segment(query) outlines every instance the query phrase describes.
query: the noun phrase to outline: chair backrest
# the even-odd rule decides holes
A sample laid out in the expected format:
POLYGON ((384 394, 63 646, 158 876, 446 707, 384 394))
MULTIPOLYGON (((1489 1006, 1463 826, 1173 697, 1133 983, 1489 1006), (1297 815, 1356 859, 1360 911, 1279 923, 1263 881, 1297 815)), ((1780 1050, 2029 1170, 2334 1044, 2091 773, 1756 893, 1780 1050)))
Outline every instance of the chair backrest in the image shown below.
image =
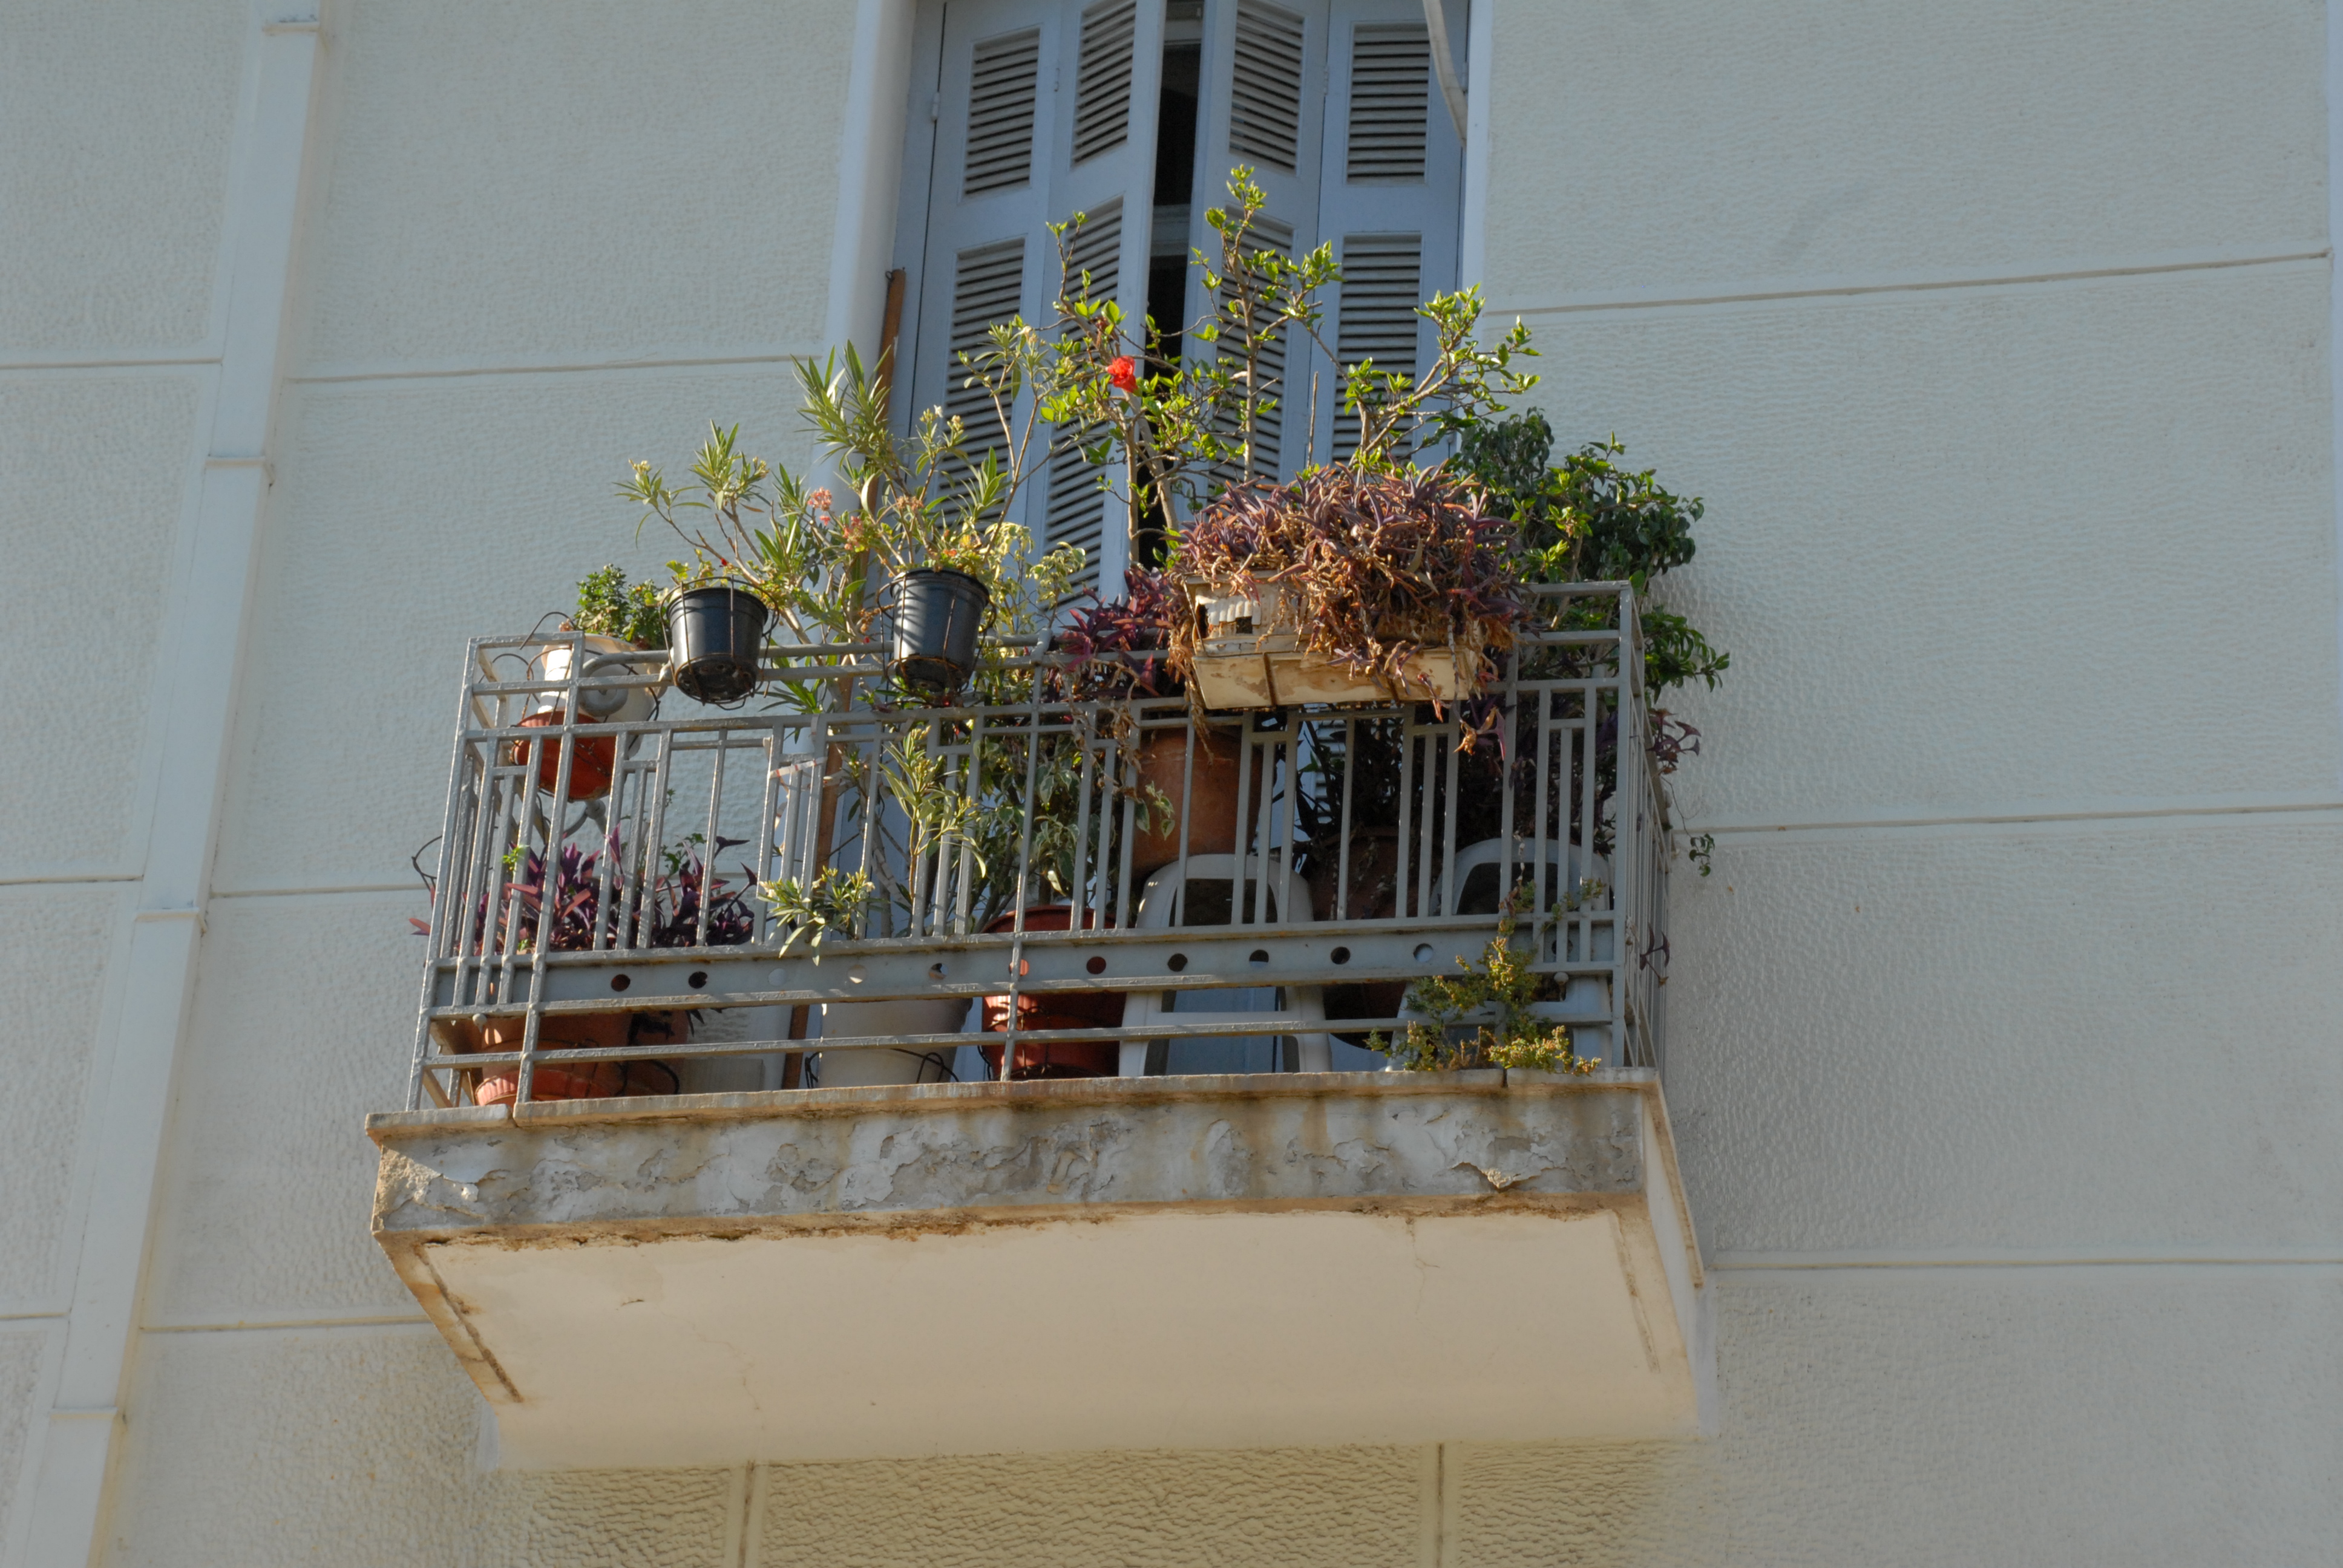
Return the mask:
MULTIPOLYGON (((1460 849, 1442 877, 1439 909, 1443 914, 1460 913, 1458 900, 1469 892, 1473 872, 1484 868, 1498 868, 1497 876, 1502 879, 1508 841, 1501 838, 1482 840, 1460 849)), ((1544 859, 1559 871, 1556 892, 1573 891, 1584 879, 1600 880, 1609 889, 1608 861, 1562 841, 1550 839, 1543 843, 1544 859)), ((1512 858, 1519 874, 1533 863, 1532 844, 1523 839, 1512 840, 1512 858)), ((1504 891, 1501 885, 1496 891, 1501 903, 1504 891)))
MULTIPOLYGON (((1143 886, 1133 925, 1158 929, 1174 926, 1174 908, 1191 882, 1222 880, 1231 883, 1232 923, 1243 910, 1244 883, 1253 883, 1267 894, 1277 916, 1273 922, 1257 903, 1252 923, 1299 924, 1314 920, 1307 882, 1277 854, 1241 858, 1232 853, 1190 855, 1183 868, 1178 861, 1151 874, 1143 886)), ((1322 991, 1316 984, 1282 987, 1288 1004, 1280 1010, 1255 1014, 1251 1009, 1216 1013, 1182 1010, 1182 1020, 1257 1017, 1264 1034, 1290 1035, 1295 1041, 1301 1071, 1331 1071, 1332 1037, 1320 1030, 1294 1028, 1324 1021, 1322 991)), ((1124 1023, 1136 1033, 1174 1010, 1156 992, 1134 990, 1125 995, 1124 1023)), ((1148 1041, 1142 1037, 1124 1040, 1120 1056, 1119 1072, 1129 1077, 1144 1073, 1148 1041)))
POLYGON ((1175 904, 1184 916, 1188 883, 1223 880, 1231 885, 1230 923, 1289 925, 1312 922, 1314 917, 1309 889, 1303 879, 1277 854, 1269 855, 1265 871, 1262 856, 1243 856, 1241 877, 1239 857, 1232 853, 1191 854, 1183 869, 1179 861, 1151 873, 1143 886, 1133 924, 1141 928, 1166 928, 1187 922, 1175 919, 1175 904), (1246 883, 1260 890, 1250 902, 1245 897, 1246 883), (1274 920, 1260 902, 1262 894, 1274 910, 1274 920))

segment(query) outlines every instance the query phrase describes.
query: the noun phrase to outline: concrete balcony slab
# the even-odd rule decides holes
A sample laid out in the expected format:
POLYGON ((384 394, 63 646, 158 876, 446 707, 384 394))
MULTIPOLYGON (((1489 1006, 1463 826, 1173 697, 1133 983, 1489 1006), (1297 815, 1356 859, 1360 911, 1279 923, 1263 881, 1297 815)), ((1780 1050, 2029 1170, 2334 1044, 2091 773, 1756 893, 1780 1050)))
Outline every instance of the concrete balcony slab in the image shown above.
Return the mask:
POLYGON ((1703 1282, 1655 1074, 1628 1070, 1588 1078, 1492 1071, 1443 1074, 1292 1074, 960 1084, 594 1101, 375 1115, 367 1130, 382 1151, 374 1234, 496 1411, 502 1463, 524 1467, 679 1465, 1011 1452, 1672 1437, 1696 1432, 1708 1373, 1703 1282))

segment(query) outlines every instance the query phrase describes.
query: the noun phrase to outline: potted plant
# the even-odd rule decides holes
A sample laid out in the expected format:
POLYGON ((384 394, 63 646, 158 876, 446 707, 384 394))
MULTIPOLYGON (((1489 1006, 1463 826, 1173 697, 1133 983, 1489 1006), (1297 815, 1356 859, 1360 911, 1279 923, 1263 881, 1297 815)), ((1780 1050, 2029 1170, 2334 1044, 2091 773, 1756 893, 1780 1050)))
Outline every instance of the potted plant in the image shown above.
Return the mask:
MULTIPOLYGON (((597 676, 637 677, 659 661, 640 657, 666 646, 665 617, 658 591, 647 583, 628 587, 623 568, 609 564, 579 581, 576 611, 563 623, 564 638, 545 647, 529 663, 530 681, 567 684, 580 649, 585 657, 578 694, 581 723, 642 723, 654 716, 659 698, 659 684, 588 683, 597 676)), ((590 801, 607 793, 615 773, 618 738, 590 735, 575 739, 569 784, 569 799, 590 801)), ((516 740, 508 748, 507 765, 519 766, 525 749, 538 752, 536 773, 539 788, 550 793, 558 783, 562 748, 516 740)), ((567 719, 566 701, 561 694, 547 693, 520 722, 521 727, 559 729, 567 719)))
POLYGON ((1503 906, 1498 931, 1488 944, 1478 968, 1459 958, 1459 976, 1431 976, 1414 982, 1407 995, 1408 1010, 1416 1015, 1396 1040, 1371 1035, 1368 1048, 1389 1052, 1394 1070, 1453 1070, 1493 1067, 1586 1075, 1595 1071, 1601 1061, 1576 1054, 1568 1025, 1542 1017, 1540 1009, 1559 1000, 1563 991, 1554 977, 1533 973, 1511 944, 1523 900, 1517 896, 1503 906))
MULTIPOLYGON (((801 935, 817 947, 834 936, 849 940, 891 933, 897 921, 915 912, 928 879, 949 874, 944 848, 950 844, 971 844, 979 803, 955 789, 945 761, 907 733, 881 751, 878 781, 870 780, 859 761, 849 762, 861 801, 875 805, 880 791, 893 808, 866 841, 875 849, 870 864, 849 872, 827 866, 809 877, 785 878, 759 885, 756 891, 772 909, 787 950, 801 935)), ((958 1032, 970 1005, 965 997, 914 997, 822 1004, 824 1038, 891 1038, 958 1032)), ((950 1078, 950 1051, 907 1048, 822 1053, 818 1069, 820 1087, 842 1087, 937 1081, 950 1078)))
MULTIPOLYGON (((1015 1000, 1016 1028, 1021 1031, 1107 1029, 1121 1024, 1125 992, 1101 990, 1073 993, 1018 993, 1015 1000)), ((1120 1040, 1018 1041, 1010 1077, 1019 1080, 1114 1076, 1119 1071, 1120 1040)), ((1074 929, 1074 907, 1063 901, 1026 909, 1023 928, 1029 931, 1064 931, 1074 929)), ((989 995, 982 1000, 982 1028, 986 1032, 1005 1033, 1010 1027, 1011 996, 989 995)), ((990 934, 1014 930, 1017 916, 1014 911, 998 916, 985 928, 990 934)), ((981 1054, 994 1074, 1000 1073, 1004 1046, 984 1046, 981 1054)), ((1095 908, 1082 910, 1081 927, 1089 930, 1109 923, 1095 908)), ((1020 973, 1031 973, 1028 962, 1020 973)))
POLYGON ((1186 611, 1185 597, 1166 572, 1129 569, 1122 599, 1087 604, 1072 611, 1052 646, 1071 658, 1066 673, 1066 696, 1077 700, 1108 699, 1123 703, 1117 731, 1135 770, 1132 875, 1141 878, 1178 858, 1184 826, 1190 854, 1228 853, 1237 847, 1240 739, 1201 725, 1149 726, 1131 713, 1130 704, 1181 697, 1188 688, 1170 666, 1173 622, 1186 611))
POLYGON ((1187 588, 1195 614, 1174 623, 1172 667, 1193 680, 1207 708, 1242 709, 1332 703, 1455 702, 1473 695, 1492 678, 1523 608, 1509 589, 1506 521, 1485 515, 1474 492, 1437 470, 1343 464, 1313 470, 1287 485, 1240 487, 1226 493, 1182 535, 1174 568, 1187 588))
POLYGON ((739 451, 737 425, 728 430, 711 425, 709 437, 694 458, 690 483, 674 488, 648 462, 637 460, 618 495, 646 508, 637 529, 656 515, 690 547, 691 558, 669 562, 675 586, 665 600, 666 640, 670 651, 669 677, 677 689, 699 701, 719 707, 741 701, 757 689, 770 610, 755 583, 747 579, 734 561, 739 539, 765 508, 771 470, 764 461, 739 451), (715 537, 700 527, 687 527, 679 513, 705 512, 715 537))
MULTIPOLYGON (((546 857, 532 848, 509 856, 512 876, 492 914, 484 898, 474 904, 472 940, 481 949, 510 958, 535 951, 549 900, 552 919, 546 946, 553 951, 591 950, 598 935, 604 949, 670 949, 698 946, 705 902, 707 946, 738 946, 752 938, 756 922, 742 892, 711 873, 696 836, 663 851, 648 888, 631 903, 622 896, 603 907, 600 884, 607 866, 616 892, 627 888, 627 852, 614 831, 596 852, 568 843, 553 859, 549 890, 546 857)), ((538 1050, 598 1049, 670 1043, 685 1040, 697 1012, 637 1009, 542 1016, 538 1050)), ((660 1060, 629 1060, 554 1063, 536 1069, 530 1098, 543 1101, 674 1093, 679 1081, 672 1067, 660 1060)), ((518 1051, 526 1020, 512 1014, 458 1022, 449 1032, 448 1043, 458 1053, 518 1051)), ((507 1068, 477 1083, 472 1093, 480 1106, 514 1100, 518 1073, 507 1068)), ((429 934, 427 922, 410 920, 417 932, 429 934)), ((731 845, 719 840, 713 853, 731 845)))

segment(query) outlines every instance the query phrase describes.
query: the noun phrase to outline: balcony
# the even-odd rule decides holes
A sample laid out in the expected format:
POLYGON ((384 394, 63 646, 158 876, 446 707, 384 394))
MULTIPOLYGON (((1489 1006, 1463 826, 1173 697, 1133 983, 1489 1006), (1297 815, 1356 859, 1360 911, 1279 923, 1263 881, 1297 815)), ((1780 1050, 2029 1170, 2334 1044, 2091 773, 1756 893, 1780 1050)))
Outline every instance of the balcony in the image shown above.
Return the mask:
POLYGON ((578 637, 476 642, 461 699, 407 1108, 368 1119, 381 1154, 375 1235, 496 1410, 507 1463, 639 1465, 1068 1449, 1670 1436, 1695 1428, 1704 1362, 1700 1263, 1676 1174, 1658 1075, 1667 831, 1664 780, 1639 692, 1633 598, 1617 586, 1574 585, 1510 657, 1498 701, 1190 711, 1186 701, 1101 693, 1058 654, 993 648, 982 702, 889 705, 879 648, 792 649, 730 710, 664 693, 663 655, 591 648, 578 637), (1473 1059, 1482 1015, 1442 1010, 1407 983, 1485 960, 1510 951, 1569 1070, 1390 1070, 1473 1059))

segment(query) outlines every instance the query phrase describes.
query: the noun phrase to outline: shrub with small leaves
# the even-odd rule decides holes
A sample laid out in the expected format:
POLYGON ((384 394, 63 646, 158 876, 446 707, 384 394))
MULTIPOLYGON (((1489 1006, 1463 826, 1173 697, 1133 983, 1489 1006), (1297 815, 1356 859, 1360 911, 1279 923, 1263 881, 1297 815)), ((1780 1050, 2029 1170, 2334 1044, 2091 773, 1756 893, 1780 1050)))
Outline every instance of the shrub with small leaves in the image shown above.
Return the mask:
POLYGON ((1646 652, 1646 684, 1654 694, 1697 678, 1713 689, 1729 666, 1729 655, 1717 649, 1684 617, 1651 600, 1651 582, 1694 557, 1694 526, 1704 513, 1699 498, 1680 498, 1658 483, 1654 470, 1633 471, 1621 461, 1626 448, 1613 437, 1553 460, 1553 430, 1543 414, 1534 412, 1477 423, 1463 431, 1453 467, 1487 488, 1492 509, 1511 518, 1521 531, 1519 570, 1525 581, 1628 581, 1637 591, 1646 652))
POLYGON ((657 648, 666 646, 667 618, 661 593, 651 582, 628 585, 625 570, 613 563, 595 571, 578 583, 578 605, 570 621, 576 630, 618 638, 641 648, 657 648))
POLYGON ((1600 1061, 1576 1055, 1568 1026, 1539 1019, 1530 1010, 1544 992, 1557 990, 1554 977, 1536 974, 1512 944, 1519 898, 1502 913, 1497 935, 1487 945, 1479 969, 1459 958, 1460 976, 1431 977, 1416 981, 1408 990, 1408 1007, 1432 1021, 1412 1022, 1395 1045, 1380 1034, 1369 1036, 1369 1049, 1389 1050, 1393 1067, 1406 1070, 1452 1070, 1478 1068, 1506 1068, 1590 1075, 1600 1061))

